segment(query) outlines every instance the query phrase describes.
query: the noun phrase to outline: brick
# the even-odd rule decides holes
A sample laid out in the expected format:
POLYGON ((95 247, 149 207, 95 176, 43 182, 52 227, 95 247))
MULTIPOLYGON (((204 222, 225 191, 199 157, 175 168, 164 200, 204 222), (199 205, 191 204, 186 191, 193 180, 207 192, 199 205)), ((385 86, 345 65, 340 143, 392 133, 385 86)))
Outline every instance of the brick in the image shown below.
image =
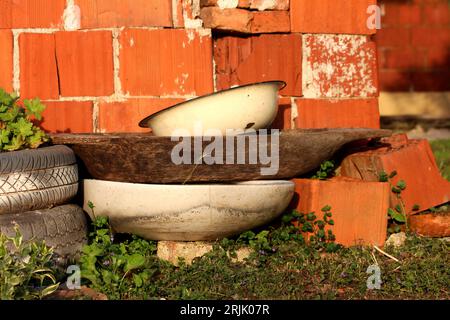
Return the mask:
POLYGON ((202 17, 204 27, 214 29, 234 31, 244 33, 275 33, 290 32, 290 19, 289 12, 285 11, 263 11, 265 12, 250 11, 242 9, 221 9, 218 7, 206 7, 201 9, 201 19, 202 17))
POLYGON ((133 95, 150 95, 154 96, 173 95, 202 95, 213 92, 212 47, 212 40, 209 34, 204 35, 194 30, 167 29, 157 30, 126 29, 120 36, 121 49, 120 60, 120 77, 122 82, 123 90, 133 95))
POLYGON ((421 8, 419 5, 398 3, 386 3, 384 6, 384 10, 385 14, 382 18, 382 26, 395 26, 416 25, 421 22, 421 8))
POLYGON ((423 9, 423 16, 424 24, 429 25, 448 25, 450 22, 450 12, 449 8, 448 3, 439 3, 441 4, 426 5, 423 9))
POLYGON ((411 41, 411 29, 402 27, 386 27, 378 31, 376 35, 376 41, 379 47, 401 47, 410 45, 411 41))
POLYGON ((112 33, 109 31, 99 31, 85 32, 78 31, 74 32, 58 32, 55 34, 56 42, 56 51, 60 81, 60 90, 62 96, 105 96, 110 95, 114 92, 113 73, 112 33))
POLYGON ((217 86, 219 90, 226 89, 235 85, 242 85, 250 83, 275 80, 282 80, 288 84, 284 89, 280 91, 282 95, 291 96, 302 96, 301 88, 302 68, 301 62, 302 52, 302 40, 301 35, 296 34, 282 35, 275 35, 265 34, 258 36, 253 36, 245 38, 230 36, 223 37, 216 39, 214 47, 214 58, 216 65, 217 86))
POLYGON ((174 25, 179 27, 183 27, 189 29, 194 29, 202 27, 202 21, 200 18, 200 2, 197 0, 179 0, 175 2, 177 6, 176 11, 177 13, 175 18, 174 16, 174 25))
POLYGON ((298 108, 298 116, 296 120, 296 128, 376 128, 380 128, 380 114, 378 108, 378 99, 373 98, 371 99, 357 99, 339 100, 317 99, 296 99, 296 103, 298 108))
POLYGON ((271 126, 272 129, 291 129, 291 117, 292 111, 291 98, 285 97, 279 99, 279 107, 277 116, 271 126))
POLYGON ((316 98, 325 97, 329 98, 368 97, 374 97, 378 95, 377 55, 375 42, 366 36, 350 35, 312 35, 308 34, 303 37, 304 54, 303 57, 304 64, 303 77, 303 95, 308 98, 316 98))
POLYGON ((241 9, 221 9, 217 7, 207 7, 201 9, 201 17, 203 21, 203 25, 207 28, 225 30, 235 31, 245 33, 252 33, 252 26, 253 14, 249 11, 241 9))
POLYGON ((400 91, 409 91, 412 85, 412 77, 410 71, 386 70, 379 71, 379 75, 380 91, 389 91, 393 92, 400 91))
POLYGON ((38 97, 42 99, 59 99, 58 76, 57 65, 55 57, 55 39, 53 34, 22 33, 19 37, 20 59, 20 92, 22 98, 33 98, 38 97))
MULTIPOLYGON (((421 210, 425 210, 442 204, 450 201, 450 183, 441 177, 430 146, 428 140, 409 140, 408 143, 403 145, 395 144, 390 147, 385 147, 377 149, 359 152, 350 155, 343 160, 341 167, 341 175, 364 180, 365 181, 378 181, 380 172, 390 173, 397 170, 397 176, 391 181, 394 186, 401 180, 405 181, 407 185, 406 189, 401 194, 408 214, 412 214, 414 205, 418 204, 421 210)), ((399 203, 395 194, 391 192, 391 208, 399 203)))
MULTIPOLYGON (((213 250, 214 243, 210 242, 189 242, 167 241, 159 241, 157 248, 157 254, 158 258, 168 261, 177 266, 180 258, 182 258, 186 264, 191 264, 195 258, 199 258, 209 252, 213 250)), ((242 262, 251 255, 252 249, 245 247, 236 250, 236 257, 230 257, 232 261, 237 262, 242 262)))
POLYGON ((426 54, 424 50, 417 49, 412 47, 406 48, 399 48, 387 49, 385 52, 385 59, 383 67, 385 68, 402 69, 419 69, 425 67, 426 58, 426 54))
POLYGON ((450 214, 425 214, 423 215, 416 215, 409 217, 408 225, 411 232, 415 233, 421 236, 433 237, 437 237, 441 238, 450 236, 450 214))
POLYGON ((301 1, 291 1, 291 6, 290 10, 291 16, 291 28, 293 32, 312 33, 350 34, 373 34, 377 31, 367 28, 367 21, 369 17, 367 10, 370 5, 376 5, 376 0, 348 0, 344 1, 326 0, 303 0, 301 1))
MULTIPOLYGON (((238 6, 239 7, 244 7, 261 11, 266 10, 290 10, 290 1, 288 0, 277 0, 273 1, 261 0, 243 0, 245 1, 240 0, 238 6)), ((295 3, 296 0, 291 1, 295 3)))
POLYGON ((2 52, 0 55, 0 88, 4 89, 5 91, 10 92, 13 90, 12 84, 13 76, 13 33, 9 30, 0 30, 0 47, 2 52))
POLYGON ((412 86, 414 89, 414 91, 450 91, 450 71, 445 69, 441 71, 419 71, 412 73, 412 86))
POLYGON ((449 60, 450 53, 449 48, 443 46, 441 47, 431 47, 427 48, 426 53, 426 60, 425 67, 429 69, 449 69, 450 67, 450 58, 449 60))
POLYGON ((149 132, 149 129, 140 128, 138 124, 141 120, 150 115, 171 106, 184 101, 183 99, 153 99, 149 98, 147 99, 142 98, 138 99, 132 99, 122 102, 116 102, 110 103, 102 101, 100 102, 99 107, 98 124, 100 132, 149 132))
POLYGON ((54 0, 50 1, 46 0, 2 0, 0 3, 0 11, 2 16, 0 20, 0 28, 16 29, 19 28, 59 28, 62 23, 62 16, 65 8, 66 2, 65 0, 54 0))
POLYGON ((251 26, 251 33, 263 33, 290 32, 290 17, 289 12, 285 11, 267 11, 263 12, 257 12, 253 13, 253 20, 251 26))
MULTIPOLYGON (((229 4, 228 8, 236 8, 253 9, 261 11, 268 10, 289 10, 290 8, 289 3, 291 2, 288 0, 277 0, 273 1, 259 0, 240 0, 238 1, 234 1, 227 3, 229 4)), ((200 7, 215 6, 219 6, 219 0, 200 0, 200 7)))
POLYGON ((383 245, 386 239, 387 233, 387 211, 389 207, 389 193, 390 189, 388 183, 372 182, 367 182, 354 179, 348 179, 339 177, 327 181, 300 179, 294 179, 298 203, 294 204, 296 209, 300 212, 305 213, 315 212, 321 219, 321 209, 327 205, 331 206, 332 218, 335 223, 331 228, 336 238, 336 242, 345 246, 364 245, 383 245))
POLYGON ((93 132, 93 103, 89 101, 83 102, 67 101, 44 101, 46 108, 43 114, 43 119, 40 125, 45 131, 55 133, 89 133, 93 132))
POLYGON ((88 28, 118 27, 129 26, 140 26, 173 27, 172 18, 172 0, 154 0, 150 1, 146 0, 76 0, 75 3, 81 8, 81 28, 88 28))
POLYGON ((441 46, 446 46, 450 45, 450 36, 449 27, 438 27, 430 28, 426 27, 414 28, 412 32, 412 45, 418 47, 441 46))

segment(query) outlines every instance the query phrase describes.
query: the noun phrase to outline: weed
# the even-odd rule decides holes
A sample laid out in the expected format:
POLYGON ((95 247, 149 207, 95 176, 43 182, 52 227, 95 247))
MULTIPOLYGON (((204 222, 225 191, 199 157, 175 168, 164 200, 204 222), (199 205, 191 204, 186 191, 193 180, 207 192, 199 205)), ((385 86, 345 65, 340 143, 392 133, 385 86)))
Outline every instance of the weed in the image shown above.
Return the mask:
POLYGON ((23 241, 23 237, 16 227, 16 233, 14 237, 10 237, 0 234, 0 300, 40 299, 54 292, 59 287, 59 283, 56 283, 55 272, 52 268, 52 260, 53 250, 41 242, 37 242, 23 241))
POLYGON ((335 172, 335 165, 334 161, 330 160, 332 161, 326 161, 321 164, 319 169, 316 173, 316 174, 312 176, 312 179, 325 180, 334 176, 335 172))
POLYGON ((0 136, 0 151, 10 151, 19 150, 27 148, 36 148, 47 141, 48 139, 47 135, 40 129, 34 125, 31 121, 33 117, 38 120, 42 119, 41 114, 46 107, 41 103, 39 99, 29 100, 24 100, 24 104, 25 108, 21 107, 17 104, 19 97, 15 94, 8 94, 0 88, 0 127, 1 131, 0 136))

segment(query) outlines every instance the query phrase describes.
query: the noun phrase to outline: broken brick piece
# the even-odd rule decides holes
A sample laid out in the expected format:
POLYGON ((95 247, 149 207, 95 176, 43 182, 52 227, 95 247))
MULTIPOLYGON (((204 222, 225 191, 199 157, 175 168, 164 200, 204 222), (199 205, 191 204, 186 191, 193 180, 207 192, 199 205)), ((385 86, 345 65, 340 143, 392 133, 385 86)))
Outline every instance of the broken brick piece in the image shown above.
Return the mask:
POLYGON ((433 237, 450 237, 450 213, 446 214, 432 214, 414 215, 409 218, 408 224, 410 231, 422 236, 433 237))
MULTIPOLYGON (((414 206, 418 204, 420 212, 421 211, 443 204, 450 201, 450 183, 441 177, 440 173, 430 146, 428 140, 409 140, 405 145, 402 137, 392 139, 393 144, 377 149, 354 153, 346 157, 341 164, 341 176, 351 177, 367 181, 378 181, 381 172, 390 173, 396 170, 397 174, 391 182, 394 187, 400 180, 406 181, 406 189, 401 192, 401 196, 403 200, 407 214, 412 214, 414 206)), ((391 191, 391 208, 400 203, 396 195, 391 191)), ((389 141, 385 139, 384 142, 389 141)))
POLYGON ((292 205, 298 212, 307 213, 315 212, 317 217, 321 220, 323 215, 321 209, 326 206, 330 206, 334 223, 330 228, 336 237, 336 242, 345 246, 364 245, 383 245, 387 236, 387 213, 389 206, 389 197, 390 189, 388 183, 372 182, 366 182, 361 180, 338 177, 330 180, 293 179, 296 186, 296 199, 292 205))

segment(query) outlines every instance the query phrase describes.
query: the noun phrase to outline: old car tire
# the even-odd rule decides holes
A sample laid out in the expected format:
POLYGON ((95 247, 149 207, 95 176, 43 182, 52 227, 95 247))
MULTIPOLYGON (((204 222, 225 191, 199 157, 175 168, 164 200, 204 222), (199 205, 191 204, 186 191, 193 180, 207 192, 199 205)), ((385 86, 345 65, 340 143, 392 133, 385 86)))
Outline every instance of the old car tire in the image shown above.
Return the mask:
POLYGON ((38 149, 9 152, 0 153, 0 214, 14 213, 33 210, 50 208, 56 205, 65 203, 77 194, 78 188, 78 170, 75 156, 72 150, 65 146, 52 146, 38 149))
POLYGON ((83 245, 87 244, 87 236, 88 230, 86 217, 82 209, 76 205, 63 205, 51 209, 39 210, 18 214, 10 214, 0 215, 0 233, 9 236, 15 236, 15 227, 17 225, 25 241, 28 240, 45 241, 46 245, 53 248, 55 253, 64 258, 75 258, 81 251, 83 245))

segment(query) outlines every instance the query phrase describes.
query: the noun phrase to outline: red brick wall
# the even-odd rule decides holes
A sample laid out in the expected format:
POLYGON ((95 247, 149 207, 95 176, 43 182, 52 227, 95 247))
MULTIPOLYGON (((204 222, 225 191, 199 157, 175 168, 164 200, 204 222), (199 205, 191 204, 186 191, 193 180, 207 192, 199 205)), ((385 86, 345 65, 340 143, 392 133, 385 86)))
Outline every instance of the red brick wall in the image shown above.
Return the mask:
POLYGON ((40 97, 47 105, 42 126, 50 132, 72 132, 146 131, 137 126, 138 120, 152 113, 184 100, 234 86, 258 81, 283 80, 287 82, 286 88, 281 91, 280 111, 274 127, 281 128, 302 127, 379 127, 377 56, 374 35, 375 31, 367 28, 367 7, 374 4, 376 0, 275 0, 55 0, 0 0, 0 87, 19 92, 22 98, 40 97))
POLYGON ((446 0, 380 0, 379 3, 383 6, 382 29, 378 31, 377 36, 379 59, 380 89, 384 91, 450 91, 450 2, 446 0))

